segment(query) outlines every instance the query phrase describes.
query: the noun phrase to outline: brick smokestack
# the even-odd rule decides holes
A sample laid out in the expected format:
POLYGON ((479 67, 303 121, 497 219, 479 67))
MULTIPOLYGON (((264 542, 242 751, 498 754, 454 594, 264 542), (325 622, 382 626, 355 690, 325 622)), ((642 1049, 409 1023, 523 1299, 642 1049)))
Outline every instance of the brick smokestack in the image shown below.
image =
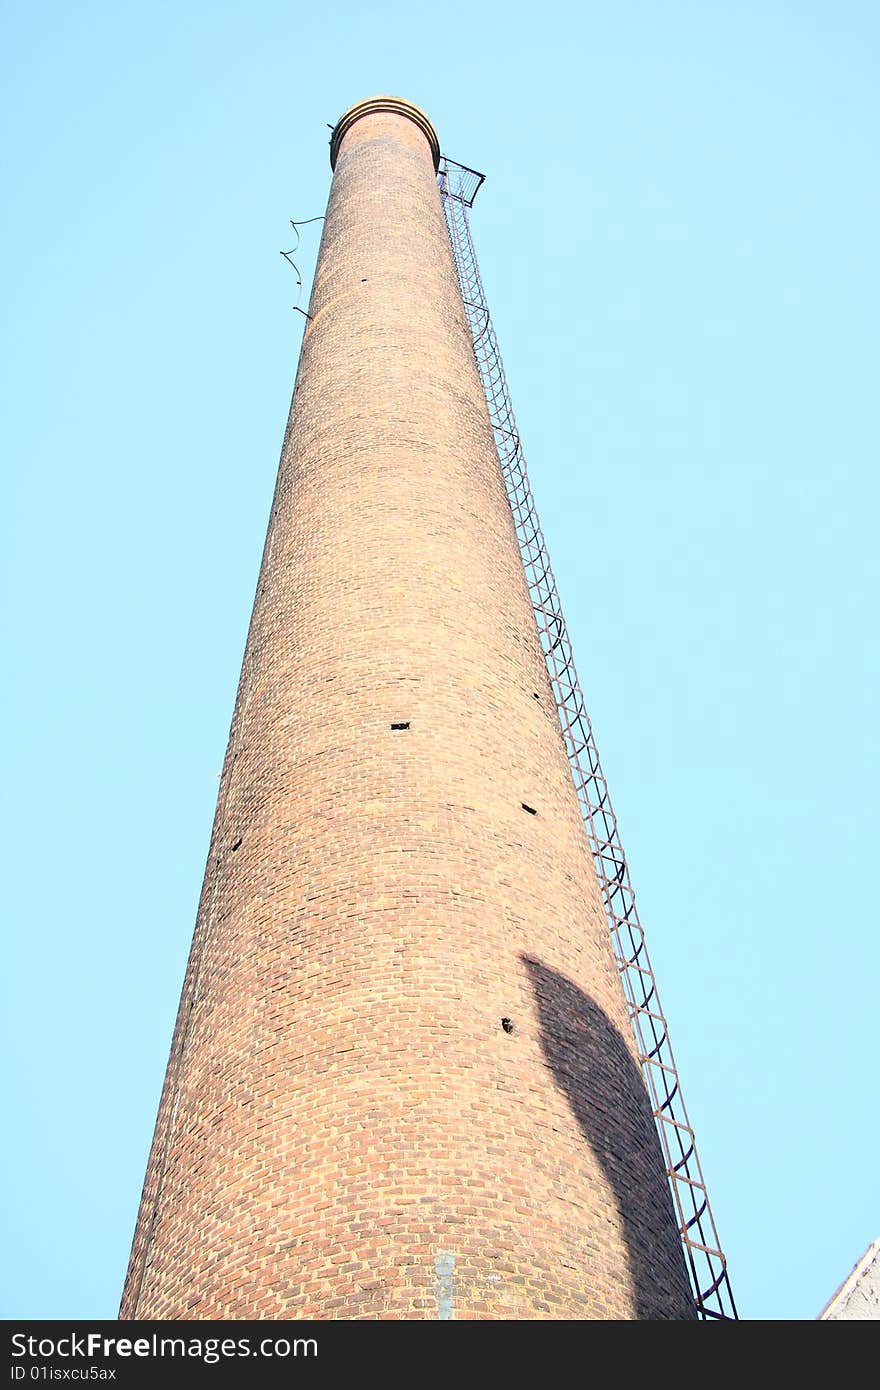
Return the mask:
POLYGON ((534 620, 436 186, 437 137, 426 116, 406 101, 382 97, 355 105, 336 125, 330 152, 335 171, 222 780, 205 881, 123 1298, 124 1318, 685 1318, 695 1316, 669 1192, 534 620))

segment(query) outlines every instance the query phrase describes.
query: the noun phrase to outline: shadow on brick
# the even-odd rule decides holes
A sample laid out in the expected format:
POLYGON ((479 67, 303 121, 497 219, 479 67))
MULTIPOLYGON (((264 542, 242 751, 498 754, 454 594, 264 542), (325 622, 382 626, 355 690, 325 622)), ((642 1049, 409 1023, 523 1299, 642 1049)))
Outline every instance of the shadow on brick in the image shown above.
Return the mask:
POLYGON ((533 957, 521 956, 527 970, 538 1009, 544 1057, 555 1083, 566 1098, 583 1135, 601 1165, 619 1208, 633 1286, 635 1316, 641 1319, 684 1319, 696 1316, 663 1163, 645 1083, 621 1035, 598 1004, 570 980, 533 957))

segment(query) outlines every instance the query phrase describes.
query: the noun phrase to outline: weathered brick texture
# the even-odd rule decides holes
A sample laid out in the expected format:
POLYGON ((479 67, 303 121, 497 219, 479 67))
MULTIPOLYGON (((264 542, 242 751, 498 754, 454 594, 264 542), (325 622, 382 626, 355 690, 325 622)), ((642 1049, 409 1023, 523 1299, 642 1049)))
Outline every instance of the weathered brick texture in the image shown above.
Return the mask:
POLYGON ((690 1318, 694 1311, 657 1143, 525 584, 424 132, 400 111, 377 112, 355 121, 341 140, 222 781, 206 877, 122 1304, 123 1317, 503 1318, 690 1318))

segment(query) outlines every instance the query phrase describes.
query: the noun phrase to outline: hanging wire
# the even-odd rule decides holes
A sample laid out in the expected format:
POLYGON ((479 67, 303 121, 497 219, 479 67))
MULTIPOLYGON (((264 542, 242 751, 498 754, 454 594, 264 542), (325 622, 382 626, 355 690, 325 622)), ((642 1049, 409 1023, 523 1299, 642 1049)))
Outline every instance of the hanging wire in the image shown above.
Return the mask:
POLYGON ((469 224, 469 212, 484 176, 444 156, 438 171, 438 182, 474 348, 517 535, 538 630, 580 807, 588 834, 620 974, 663 1153, 698 1313, 704 1319, 736 1320, 738 1316, 708 1197, 637 909, 632 884, 591 725, 575 667, 570 640, 531 489, 502 360, 481 279, 469 224))
POLYGON ((301 242, 299 228, 308 225, 325 220, 324 215, 314 218, 297 221, 290 220, 290 224, 294 231, 297 238, 295 246, 288 251, 280 251, 282 256, 294 270, 297 278, 297 302, 291 307, 296 311, 304 315, 308 320, 312 317, 298 305, 303 283, 300 270, 293 258, 298 252, 301 242))

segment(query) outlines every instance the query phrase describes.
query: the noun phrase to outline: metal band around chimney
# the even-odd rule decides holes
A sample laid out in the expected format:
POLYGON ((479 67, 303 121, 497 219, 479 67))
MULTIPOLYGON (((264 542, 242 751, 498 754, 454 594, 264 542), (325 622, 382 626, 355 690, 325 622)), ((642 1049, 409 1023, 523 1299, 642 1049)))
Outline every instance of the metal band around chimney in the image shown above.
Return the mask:
POLYGON ((330 156, 331 168, 335 170, 337 158, 342 140, 355 122, 365 116, 380 113, 391 113, 410 119, 421 131, 430 145, 435 170, 439 168, 440 154, 439 140, 433 125, 422 110, 406 100, 390 96, 378 96, 358 102, 347 110, 338 121, 333 131, 330 144, 330 156))

